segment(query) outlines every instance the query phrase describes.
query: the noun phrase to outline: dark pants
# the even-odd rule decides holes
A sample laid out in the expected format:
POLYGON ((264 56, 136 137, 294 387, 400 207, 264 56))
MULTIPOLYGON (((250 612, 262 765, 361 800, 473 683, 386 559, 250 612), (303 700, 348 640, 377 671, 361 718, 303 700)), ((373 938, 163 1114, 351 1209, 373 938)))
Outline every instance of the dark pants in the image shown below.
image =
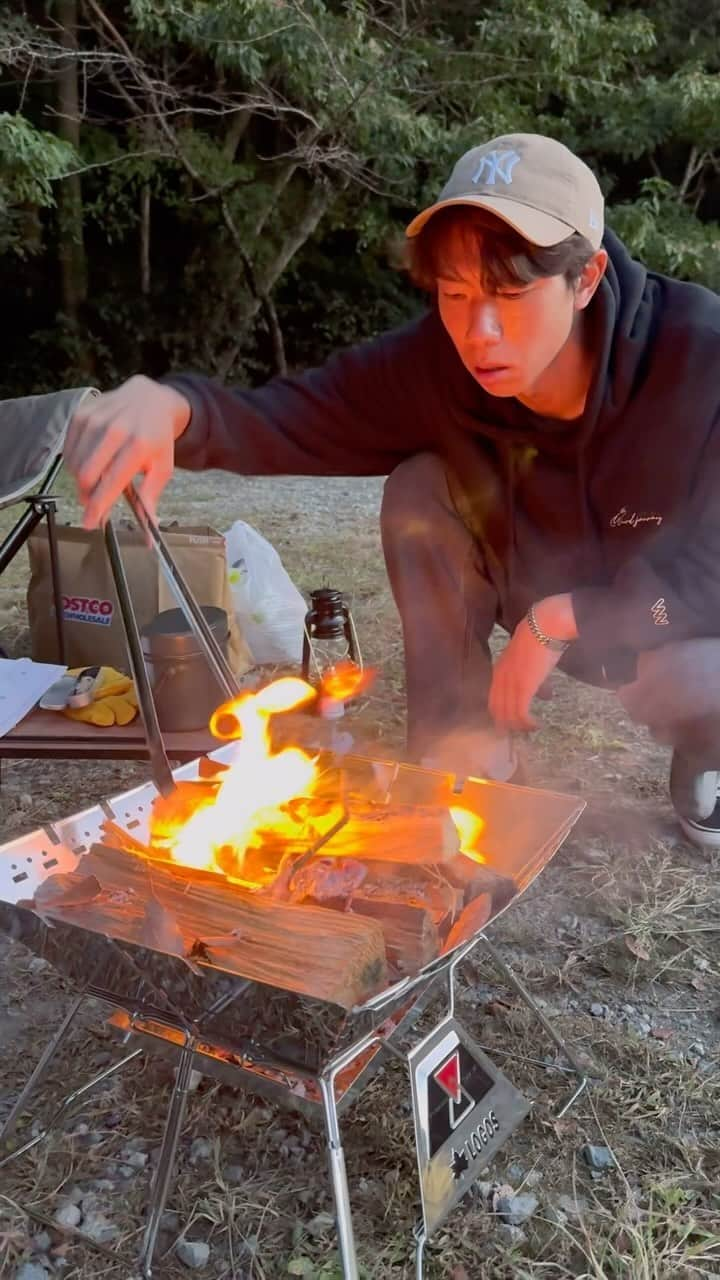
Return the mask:
MULTIPOLYGON (((492 671, 488 640, 496 622, 512 632, 528 606, 510 595, 501 600, 489 574, 484 549, 463 518, 461 499, 442 459, 428 453, 416 455, 398 466, 386 481, 381 516, 382 537, 388 573, 403 627, 407 688, 409 753, 418 760, 432 753, 435 742, 448 736, 482 732, 490 728, 487 705, 492 671)), ((658 740, 677 749, 699 771, 720 768, 720 639, 708 638, 673 644, 638 655, 637 674, 631 683, 613 687, 633 721, 648 727, 658 740)), ((559 665, 577 678, 586 678, 572 646, 559 665)))

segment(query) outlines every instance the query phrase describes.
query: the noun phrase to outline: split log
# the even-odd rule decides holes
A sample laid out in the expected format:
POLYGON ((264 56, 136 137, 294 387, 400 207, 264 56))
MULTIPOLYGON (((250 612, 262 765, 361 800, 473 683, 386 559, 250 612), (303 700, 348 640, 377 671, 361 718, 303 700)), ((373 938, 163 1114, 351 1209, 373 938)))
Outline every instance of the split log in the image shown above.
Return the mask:
POLYGON ((459 848, 459 836, 448 810, 440 807, 400 805, 362 805, 356 802, 351 805, 348 821, 332 838, 325 851, 332 856, 348 856, 365 861, 384 861, 416 866, 443 863, 457 855, 459 848))
POLYGON ((352 898, 351 913, 377 920, 382 928, 385 939, 388 960, 397 974, 403 976, 415 973, 440 953, 440 942, 438 931, 430 913, 421 907, 382 898, 368 898, 358 895, 352 898))
POLYGON ((492 915, 498 914, 518 892, 518 887, 513 879, 502 875, 489 866, 478 862, 468 855, 459 854, 443 865, 443 872, 452 883, 462 890, 466 905, 481 893, 490 893, 492 901, 492 915))
POLYGON ((159 854, 153 847, 140 841, 119 824, 107 817, 102 824, 101 833, 103 837, 103 842, 116 848, 148 858, 153 858, 159 856, 163 859, 167 859, 167 850, 162 850, 159 854))
MULTIPOLYGON (((272 882, 285 856, 285 845, 280 839, 246 849, 241 858, 234 845, 221 846, 214 851, 218 869, 204 873, 210 875, 222 875, 247 881, 254 885, 262 886, 272 882)), ((168 845, 145 844, 112 820, 106 818, 100 830, 106 847, 141 856, 151 861, 178 868, 180 864, 173 859, 168 845)), ((308 844, 307 839, 298 846, 302 852, 306 851, 308 844)))
POLYGON ((62 905, 59 896, 43 908, 43 914, 131 944, 179 953, 178 938, 184 943, 186 956, 239 976, 350 1008, 387 984, 384 934, 377 921, 319 907, 281 904, 228 883, 214 874, 171 867, 100 845, 93 845, 77 867, 79 875, 96 878, 104 892, 79 906, 62 905))
POLYGON ((447 928, 461 911, 465 898, 465 890, 452 882, 444 874, 445 866, 426 867, 377 860, 368 864, 368 874, 362 885, 362 896, 366 898, 374 897, 395 901, 422 908, 428 912, 438 929, 447 928))
MULTIPOLYGON (((346 821, 323 846, 323 856, 359 860, 367 864, 390 863, 412 867, 432 867, 457 857, 459 849, 458 833, 447 810, 441 807, 364 805, 354 802, 346 821)), ((306 853, 337 823, 343 812, 336 795, 331 799, 312 797, 296 799, 283 807, 284 828, 277 832, 270 830, 258 833, 256 844, 241 852, 230 844, 216 855, 220 869, 231 877, 264 885, 290 860, 306 853)), ((219 786, 218 781, 206 780, 180 782, 175 794, 154 800, 151 821, 152 846, 146 847, 111 821, 106 822, 103 832, 109 843, 128 852, 141 854, 154 860, 167 858, 167 849, 178 829, 200 807, 212 802, 219 786)))
MULTIPOLYGON (((208 993, 208 981, 196 976, 176 958, 128 945, 105 936, 89 933, 84 929, 57 919, 47 922, 28 904, 8 905, 0 902, 0 928, 82 988, 91 983, 116 994, 141 999, 158 1008, 168 1008, 179 1015, 195 1018, 203 1011, 208 993)), ((225 984, 232 980, 218 978, 225 984)))
POLYGON ((443 947, 443 953, 447 953, 462 943, 467 942, 485 927, 492 914, 492 899, 490 894, 482 893, 467 905, 447 935, 443 947))

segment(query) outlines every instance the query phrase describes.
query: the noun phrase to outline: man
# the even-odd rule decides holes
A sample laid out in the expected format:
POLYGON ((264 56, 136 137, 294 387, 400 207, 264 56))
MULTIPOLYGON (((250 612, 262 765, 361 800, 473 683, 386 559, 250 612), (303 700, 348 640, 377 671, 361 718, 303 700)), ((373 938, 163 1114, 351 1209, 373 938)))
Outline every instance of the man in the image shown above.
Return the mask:
POLYGON ((686 831, 697 842, 720 848, 720 697, 714 688, 720 667, 720 505, 714 495, 720 470, 720 298, 705 289, 648 273, 603 226, 603 197, 592 171, 563 145, 545 136, 516 134, 495 139, 462 155, 437 202, 417 216, 407 229, 411 275, 430 292, 431 307, 418 321, 343 353, 318 369, 250 391, 224 388, 200 377, 174 376, 159 383, 137 376, 75 415, 65 456, 77 480, 89 527, 99 524, 132 476, 143 472, 145 498, 152 509, 175 465, 197 469, 220 467, 247 474, 388 474, 381 517, 385 555, 403 626, 407 677, 409 750, 417 760, 504 780, 514 776, 513 732, 533 729, 531 703, 556 664, 578 678, 616 690, 633 718, 675 749, 670 791, 686 831), (493 667, 487 641, 496 620, 510 632, 510 642, 493 667))

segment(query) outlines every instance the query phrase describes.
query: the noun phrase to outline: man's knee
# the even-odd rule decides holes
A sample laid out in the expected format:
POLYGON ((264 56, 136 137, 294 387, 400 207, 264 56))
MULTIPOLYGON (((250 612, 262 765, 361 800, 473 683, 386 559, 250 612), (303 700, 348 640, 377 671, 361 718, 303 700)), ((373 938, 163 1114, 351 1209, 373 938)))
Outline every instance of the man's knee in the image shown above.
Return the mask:
POLYGON ((672 644, 640 654, 636 680, 618 690, 621 702, 635 722, 646 725, 658 740, 683 752, 704 757, 714 756, 715 767, 720 767, 720 639, 702 638, 672 644))
POLYGON ((383 534, 409 536, 422 534, 431 530, 439 515, 450 506, 447 474, 445 464, 439 456, 429 452, 424 452, 412 456, 399 464, 388 477, 385 483, 381 508, 381 526, 383 534))

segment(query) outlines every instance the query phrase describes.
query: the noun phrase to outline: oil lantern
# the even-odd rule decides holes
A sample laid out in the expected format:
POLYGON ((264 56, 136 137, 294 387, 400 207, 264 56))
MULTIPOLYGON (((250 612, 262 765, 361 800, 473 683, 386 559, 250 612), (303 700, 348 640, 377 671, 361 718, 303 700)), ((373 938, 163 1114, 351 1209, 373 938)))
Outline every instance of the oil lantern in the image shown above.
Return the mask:
MULTIPOLYGON (((340 590, 324 587, 310 592, 310 607, 305 617, 302 668, 303 677, 310 683, 321 687, 330 680, 336 671, 344 671, 353 666, 361 673, 363 665, 354 620, 340 590)), ((342 716, 344 708, 343 698, 324 697, 321 691, 319 706, 320 714, 342 716)))

